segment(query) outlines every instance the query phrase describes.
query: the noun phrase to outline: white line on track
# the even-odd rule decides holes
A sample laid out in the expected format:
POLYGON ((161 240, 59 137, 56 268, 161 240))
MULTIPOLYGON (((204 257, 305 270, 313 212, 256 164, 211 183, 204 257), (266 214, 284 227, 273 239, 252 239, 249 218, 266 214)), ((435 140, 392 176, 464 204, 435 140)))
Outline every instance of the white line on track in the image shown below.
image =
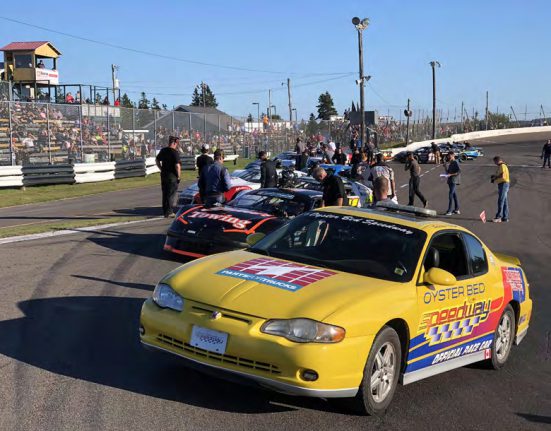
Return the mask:
POLYGON ((101 230, 107 228, 122 226, 164 219, 161 216, 144 220, 140 220, 107 224, 78 228, 67 229, 55 231, 50 231, 42 233, 11 237, 0 239, 0 245, 26 241, 35 240, 60 236, 71 234, 91 232, 101 230))

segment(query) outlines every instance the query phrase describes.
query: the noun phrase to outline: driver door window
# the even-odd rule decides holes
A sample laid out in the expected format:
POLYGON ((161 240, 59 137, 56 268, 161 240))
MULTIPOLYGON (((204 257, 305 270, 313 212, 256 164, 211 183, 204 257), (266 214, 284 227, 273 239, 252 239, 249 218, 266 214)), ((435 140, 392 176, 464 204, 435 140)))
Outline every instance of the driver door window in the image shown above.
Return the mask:
POLYGON ((466 278, 470 275, 467 262, 467 255, 463 241, 458 233, 444 233, 435 237, 430 245, 424 264, 424 270, 427 271, 433 267, 437 267, 446 271, 452 274, 458 279, 466 278))

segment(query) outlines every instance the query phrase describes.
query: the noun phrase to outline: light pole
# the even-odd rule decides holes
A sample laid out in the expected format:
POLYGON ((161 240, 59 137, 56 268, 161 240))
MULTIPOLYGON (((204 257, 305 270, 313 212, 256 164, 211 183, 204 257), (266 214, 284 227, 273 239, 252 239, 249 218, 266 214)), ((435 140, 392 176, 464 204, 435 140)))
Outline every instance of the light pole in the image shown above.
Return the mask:
POLYGON ((276 105, 271 105, 270 108, 274 108, 274 115, 278 116, 277 115, 277 112, 276 105))
POLYGON ((404 114, 406 117, 406 148, 409 143, 409 129, 410 117, 412 116, 412 112, 410 109, 410 100, 408 97, 407 104, 407 108, 408 109, 404 110, 404 114))
POLYGON ((256 105, 257 107, 257 125, 259 132, 260 130, 260 111, 259 102, 253 102, 252 105, 256 105))
POLYGON ((365 17, 362 21, 357 17, 352 18, 352 23, 357 30, 358 38, 359 64, 359 79, 356 81, 360 87, 360 108, 361 122, 360 137, 362 145, 366 146, 365 133, 365 120, 364 91, 364 81, 365 79, 363 69, 363 31, 368 27, 369 23, 369 19, 365 17))
POLYGON ((432 69, 432 75, 433 93, 433 97, 432 120, 432 139, 435 139, 436 123, 436 73, 435 71, 436 67, 441 67, 440 63, 437 61, 432 61, 429 63, 432 69))

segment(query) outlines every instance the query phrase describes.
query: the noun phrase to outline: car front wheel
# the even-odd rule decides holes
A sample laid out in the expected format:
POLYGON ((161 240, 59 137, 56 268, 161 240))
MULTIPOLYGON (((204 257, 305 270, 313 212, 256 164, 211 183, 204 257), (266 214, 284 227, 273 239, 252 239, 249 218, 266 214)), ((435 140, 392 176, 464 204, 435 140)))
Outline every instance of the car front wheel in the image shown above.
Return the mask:
POLYGON ((514 312, 511 305, 507 305, 501 317, 494 333, 491 358, 489 361, 492 368, 499 369, 504 366, 510 354, 514 339, 516 325, 514 312))
POLYGON ((393 398, 395 392, 399 377, 401 362, 401 346, 399 338, 395 330, 390 327, 385 326, 376 337, 373 343, 364 371, 364 376, 357 395, 354 401, 354 410, 360 413, 372 415, 380 415, 384 414, 393 398))

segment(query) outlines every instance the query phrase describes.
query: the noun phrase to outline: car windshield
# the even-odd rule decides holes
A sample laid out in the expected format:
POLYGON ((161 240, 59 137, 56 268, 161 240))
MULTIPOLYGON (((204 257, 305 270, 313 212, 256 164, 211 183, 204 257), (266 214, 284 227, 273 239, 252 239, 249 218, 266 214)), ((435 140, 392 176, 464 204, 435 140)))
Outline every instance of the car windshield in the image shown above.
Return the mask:
POLYGON ((294 217, 302 213, 307 209, 304 201, 298 199, 295 194, 275 191, 260 190, 258 191, 246 193, 239 196, 228 204, 228 206, 251 209, 262 212, 277 215, 289 217, 294 217))
POLYGON ((366 218, 322 212, 307 212, 271 234, 252 247, 250 251, 257 253, 370 277, 399 282, 407 282, 412 279, 426 236, 426 232, 397 224, 366 218))
POLYGON ((261 175, 260 170, 259 170, 253 169, 255 170, 246 170, 242 172, 241 172, 236 176, 246 181, 252 182, 259 183, 261 175))

